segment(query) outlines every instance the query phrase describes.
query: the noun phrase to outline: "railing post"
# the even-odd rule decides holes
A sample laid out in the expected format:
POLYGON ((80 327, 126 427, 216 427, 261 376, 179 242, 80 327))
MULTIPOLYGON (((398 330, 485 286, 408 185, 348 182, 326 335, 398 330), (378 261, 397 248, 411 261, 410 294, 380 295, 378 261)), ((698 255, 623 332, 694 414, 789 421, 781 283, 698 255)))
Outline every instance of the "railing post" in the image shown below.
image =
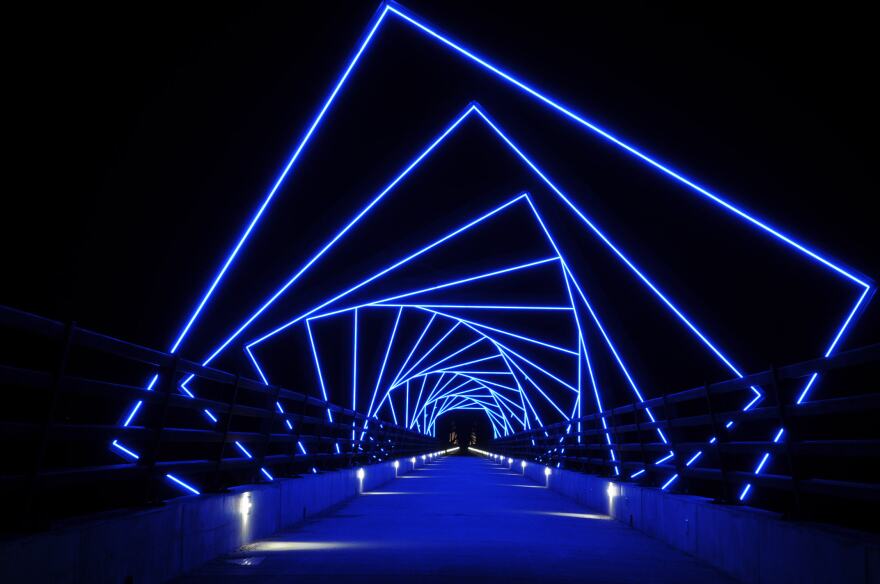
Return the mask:
POLYGON ((31 528, 37 527, 35 519, 32 515, 34 511, 34 505, 42 488, 40 477, 42 472, 61 393, 64 388, 65 378, 69 360, 71 347, 76 329, 75 322, 71 321, 66 325, 50 392, 43 425, 41 432, 39 445, 35 454, 33 464, 28 478, 24 511, 24 517, 31 528))
POLYGON ((296 463, 296 457, 299 450, 299 445, 302 434, 303 418, 306 405, 308 401, 308 396, 303 393, 303 399, 301 403, 297 414, 298 418, 293 422, 294 428, 294 439, 291 451, 291 464, 293 464, 295 469, 296 463))
POLYGON ((266 455, 271 439, 271 432, 273 428, 276 417, 281 416, 280 412, 276 412, 276 406, 281 389, 281 385, 276 385, 271 393, 269 392, 266 405, 266 410, 269 415, 263 421, 262 434, 263 432, 263 442, 258 457, 255 461, 255 465, 253 471, 253 476, 260 480, 261 471, 260 470, 264 465, 266 455))
POLYGON ((174 355, 171 366, 167 370, 167 379, 158 386, 163 395, 158 414, 153 423, 153 439, 151 447, 142 459, 149 475, 147 504, 155 504, 160 502, 159 493, 161 479, 156 471, 156 467, 161 450, 162 434, 167 418, 171 395, 177 382, 180 359, 179 355, 174 355))
POLYGON ((729 503, 733 500, 732 495, 733 486, 730 481, 725 460, 723 451, 721 447, 721 443, 726 440, 726 433, 722 433, 721 428, 719 427, 712 399, 711 383, 707 382, 704 386, 704 391, 715 441, 713 445, 716 454, 721 475, 721 492, 717 502, 724 503, 729 503))
POLYGON ((671 407, 668 398, 668 394, 664 394, 662 398, 663 402, 664 416, 669 436, 668 436, 670 448, 674 455, 675 467, 681 483, 685 485, 684 491, 687 492, 687 480, 683 473, 684 469, 683 458, 677 447, 676 433, 677 431, 674 427, 674 422, 673 418, 674 412, 670 412, 671 407))
POLYGON ((216 462, 212 480, 212 490, 217 491, 222 490, 220 478, 221 474, 221 469, 232 421, 233 413, 236 404, 241 381, 241 376, 236 374, 231 397, 228 403, 229 409, 223 425, 223 429, 220 442, 217 451, 216 462))
POLYGON ((777 413, 779 420, 779 427, 784 429, 785 435, 783 436, 787 461, 792 482, 792 489, 794 509, 793 514, 796 518, 803 518, 803 511, 799 486, 799 477, 795 463, 795 459, 792 448, 792 444, 798 437, 792 422, 790 422, 785 411, 785 403, 783 402, 778 371, 775 365, 771 365, 770 371, 771 375, 771 387, 777 407, 777 413))
MULTIPOLYGON (((617 425, 617 419, 616 414, 613 407, 610 411, 611 428, 609 432, 612 444, 609 447, 609 459, 614 446, 618 444, 617 425)), ((614 474, 613 470, 615 465, 612 460, 611 466, 607 468, 609 472, 609 476, 613 476, 614 474)))
MULTIPOLYGON (((602 444, 602 462, 603 460, 601 471, 603 475, 611 469, 611 448, 604 439, 600 439, 599 444, 602 444)), ((606 418, 604 410, 599 413, 599 429, 602 434, 608 431, 603 422, 606 418)))

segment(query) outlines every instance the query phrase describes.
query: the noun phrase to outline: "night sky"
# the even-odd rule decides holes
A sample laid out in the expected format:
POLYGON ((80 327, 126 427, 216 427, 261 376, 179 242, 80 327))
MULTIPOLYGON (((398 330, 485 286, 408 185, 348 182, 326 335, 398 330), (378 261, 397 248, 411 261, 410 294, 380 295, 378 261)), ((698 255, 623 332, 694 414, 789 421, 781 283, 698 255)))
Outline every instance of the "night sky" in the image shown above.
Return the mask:
MULTIPOLYGON (((6 75, 8 145, 2 254, 4 274, 0 303, 80 325, 152 347, 167 348, 249 217, 282 168, 377 8, 374 2, 281 5, 248 5, 226 10, 160 7, 67 8, 19 14, 6 75)), ((740 5, 667 8, 637 3, 586 8, 558 4, 412 1, 406 7, 634 144, 867 277, 879 275, 870 146, 876 129, 873 44, 866 14, 740 5)), ((354 139, 392 167, 468 102, 437 94, 435 104, 412 96, 434 95, 433 84, 450 84, 436 54, 414 47, 404 58, 427 63, 410 88, 360 84, 352 110, 339 109, 347 125, 337 140, 354 139), (417 137, 397 137, 411 126, 417 137)), ((344 212, 342 199, 320 193, 317 181, 299 194, 282 247, 316 245, 327 222, 344 212)), ((679 231, 664 232, 649 220, 661 209, 660 200, 646 195, 638 204, 642 224, 621 222, 623 237, 635 241, 649 232, 664 242, 677 239, 679 231)), ((707 255, 671 284, 699 300, 701 283, 714 290, 725 288, 723 280, 711 275, 714 258, 707 255)), ((530 146, 570 139, 505 109, 504 96, 484 98, 518 120, 530 146)), ((873 304, 843 346, 875 342, 880 312, 873 304)), ((274 263, 257 261, 238 286, 243 290, 279 272, 274 263)), ((775 275, 771 264, 752 281, 755 293, 774 296, 772 276, 789 277, 783 265, 775 275)), ((634 191, 603 201, 602 181, 594 179, 594 201, 611 217, 634 191)), ((774 346, 801 334, 769 315, 757 317, 769 323, 774 346)), ((770 359, 809 358, 818 353, 767 350, 749 366, 764 367, 770 359)), ((386 176, 391 169, 352 155, 345 159, 369 177, 374 167, 386 176)), ((324 173, 339 167, 330 144, 315 159, 324 173)), ((646 245, 640 256, 647 266, 659 265, 660 249, 646 245)), ((811 312, 817 300, 791 297, 787 303, 811 312)), ((479 185, 483 170, 473 168, 461 181, 479 185)), ((839 292, 815 288, 816 295, 840 302, 839 292)), ((400 63, 386 63, 375 75, 394 75, 400 63)), ((695 229, 715 229, 695 214, 695 229)), ((204 344, 185 355, 201 358, 204 344)), ((618 294, 609 283, 605 300, 618 294)), ((339 172, 341 193, 346 172, 339 172)))

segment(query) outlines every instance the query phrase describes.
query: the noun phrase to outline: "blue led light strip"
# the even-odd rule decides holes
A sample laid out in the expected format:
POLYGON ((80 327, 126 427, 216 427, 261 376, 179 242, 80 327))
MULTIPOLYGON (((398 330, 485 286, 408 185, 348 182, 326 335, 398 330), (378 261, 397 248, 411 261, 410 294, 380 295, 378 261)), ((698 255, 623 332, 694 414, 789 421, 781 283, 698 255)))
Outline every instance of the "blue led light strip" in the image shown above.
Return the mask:
MULTIPOLYGON (((184 327, 172 347, 172 353, 178 349, 264 212, 305 146, 322 120, 336 96, 355 66, 389 11, 422 32, 504 80, 573 121, 579 124, 640 160, 744 220, 791 246, 812 259, 864 288, 828 349, 830 355, 873 290, 870 284, 821 256, 777 230, 764 223, 634 148, 613 135, 558 104, 521 81, 432 29, 410 13, 395 5, 383 5, 368 30, 367 34, 306 133, 270 192, 263 201, 184 327)), ((294 280, 322 255, 353 223, 352 223, 317 255, 295 276, 294 280)), ((804 402, 817 377, 812 376, 798 398, 798 403, 804 402)), ((223 350, 229 342, 250 324, 250 320, 210 357, 209 361, 223 350)), ((137 402, 126 419, 129 425, 141 406, 137 402)), ((691 330, 711 348, 712 344, 691 325, 691 330)), ((714 350, 717 356, 735 370, 720 352, 714 350)), ((645 283, 663 299, 661 294, 647 280, 645 283)), ((672 310, 687 322, 683 315, 668 302, 672 310)), ((155 382, 155 376, 149 385, 150 389, 155 382)), ((206 411, 206 415, 213 419, 212 415, 206 411)), ((581 216, 589 224, 589 220, 581 216)))

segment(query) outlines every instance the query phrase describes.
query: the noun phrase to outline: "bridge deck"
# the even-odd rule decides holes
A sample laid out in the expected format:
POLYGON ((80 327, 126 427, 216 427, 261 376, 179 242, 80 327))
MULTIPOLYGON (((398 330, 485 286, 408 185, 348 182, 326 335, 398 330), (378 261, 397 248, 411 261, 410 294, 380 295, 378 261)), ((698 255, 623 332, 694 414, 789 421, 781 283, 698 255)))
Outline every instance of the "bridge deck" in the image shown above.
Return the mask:
POLYGON ((460 581, 566 581, 614 583, 697 583, 730 581, 723 574, 687 555, 604 516, 596 515, 523 477, 478 457, 450 456, 420 468, 354 500, 332 513, 315 519, 204 566, 183 582, 271 582, 294 581, 373 582, 401 578, 418 583, 460 581))

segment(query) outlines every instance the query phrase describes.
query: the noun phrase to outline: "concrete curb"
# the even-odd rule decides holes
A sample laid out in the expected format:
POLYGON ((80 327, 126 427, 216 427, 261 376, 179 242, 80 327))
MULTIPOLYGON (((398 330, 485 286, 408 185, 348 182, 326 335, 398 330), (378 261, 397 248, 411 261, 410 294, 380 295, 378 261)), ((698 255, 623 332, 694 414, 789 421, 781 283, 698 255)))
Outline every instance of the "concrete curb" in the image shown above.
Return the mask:
POLYGON ((238 486, 225 493, 182 497, 170 501, 159 507, 135 511, 116 512, 66 523, 48 532, 0 542, 0 583, 26 582, 79 583, 162 582, 184 574, 204 563, 258 539, 264 538, 347 501, 362 491, 372 490, 424 463, 419 456, 414 466, 410 458, 400 459, 397 473, 393 461, 364 466, 363 485, 354 468, 258 484, 238 486))
MULTIPOLYGON (((527 461, 524 476, 591 509, 608 515, 697 558, 743 582, 761 584, 872 584, 880 581, 880 540, 873 535, 831 526, 784 521, 775 513, 748 507, 718 505, 706 498, 677 494, 573 471, 550 468, 550 476, 545 475, 546 466, 527 461)), ((521 460, 511 463, 514 470, 521 470, 521 460)))

